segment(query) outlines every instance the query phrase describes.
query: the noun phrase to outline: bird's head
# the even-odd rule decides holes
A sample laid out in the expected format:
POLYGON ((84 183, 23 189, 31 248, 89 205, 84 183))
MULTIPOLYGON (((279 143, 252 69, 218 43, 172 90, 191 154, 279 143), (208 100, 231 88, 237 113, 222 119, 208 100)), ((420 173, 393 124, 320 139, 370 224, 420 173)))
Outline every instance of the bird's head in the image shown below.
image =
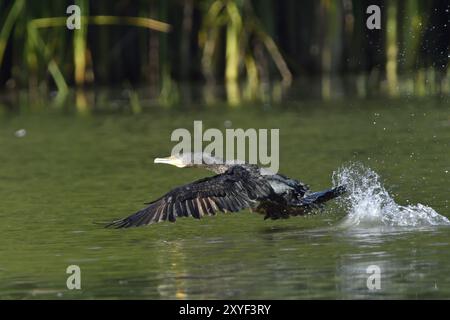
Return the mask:
POLYGON ((179 168, 193 167, 200 166, 219 164, 223 163, 223 161, 208 154, 204 153, 184 153, 180 154, 175 154, 168 157, 162 158, 155 158, 154 163, 161 163, 173 165, 179 168))

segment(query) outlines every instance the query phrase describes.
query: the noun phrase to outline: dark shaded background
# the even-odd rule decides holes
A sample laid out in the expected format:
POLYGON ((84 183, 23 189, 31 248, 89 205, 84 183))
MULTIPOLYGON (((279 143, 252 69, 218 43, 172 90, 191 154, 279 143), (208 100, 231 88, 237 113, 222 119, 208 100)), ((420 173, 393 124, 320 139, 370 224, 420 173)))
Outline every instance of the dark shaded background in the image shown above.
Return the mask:
POLYGON ((81 7, 83 16, 143 17, 169 23, 172 31, 166 33, 136 26, 132 23, 101 25, 83 24, 83 30, 70 31, 64 25, 36 28, 41 41, 35 44, 30 29, 30 22, 42 18, 67 17, 66 9, 73 1, 41 1, 7 0, 0 3, 0 23, 4 53, 0 66, 0 86, 7 89, 29 88, 35 86, 60 89, 66 86, 145 85, 154 95, 173 90, 173 83, 223 84, 246 83, 253 87, 255 100, 260 96, 261 86, 281 81, 288 88, 293 79, 329 76, 349 76, 362 75, 362 80, 369 90, 378 90, 395 95, 403 78, 414 81, 414 94, 420 93, 420 82, 433 82, 437 88, 433 93, 443 94, 448 91, 448 79, 450 2, 445 0, 365 1, 342 0, 300 1, 293 0, 275 1, 226 0, 146 1, 74 1, 81 7), (367 30, 366 25, 366 9, 371 3, 381 7, 381 30, 367 30), (49 67, 52 61, 60 70, 62 77, 59 85, 49 67), (280 56, 275 56, 268 47, 271 40, 280 56), (234 66, 229 60, 233 55, 239 62, 234 66), (212 52, 206 49, 208 43, 215 48, 212 52), (17 9, 16 18, 11 18, 13 9, 17 9), (212 13, 214 7, 219 8, 217 16, 212 13), (286 67, 284 71, 279 68, 280 63, 286 67), (233 49, 233 41, 239 45, 233 49))

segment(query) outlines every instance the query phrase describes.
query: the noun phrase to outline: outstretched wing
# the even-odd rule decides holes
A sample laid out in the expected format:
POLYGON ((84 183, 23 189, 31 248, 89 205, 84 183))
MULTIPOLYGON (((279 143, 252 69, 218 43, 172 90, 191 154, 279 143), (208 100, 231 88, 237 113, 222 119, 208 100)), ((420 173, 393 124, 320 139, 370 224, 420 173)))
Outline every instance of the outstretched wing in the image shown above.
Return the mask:
POLYGON ((175 222, 177 217, 187 217, 191 216, 198 219, 205 215, 214 215, 217 211, 226 212, 236 212, 249 207, 257 200, 266 197, 274 192, 268 182, 261 176, 252 171, 240 166, 234 166, 225 172, 225 173, 202 179, 196 181, 176 188, 157 200, 152 202, 146 207, 128 217, 113 222, 107 225, 107 227, 123 228, 146 225, 163 221, 168 221, 175 222))

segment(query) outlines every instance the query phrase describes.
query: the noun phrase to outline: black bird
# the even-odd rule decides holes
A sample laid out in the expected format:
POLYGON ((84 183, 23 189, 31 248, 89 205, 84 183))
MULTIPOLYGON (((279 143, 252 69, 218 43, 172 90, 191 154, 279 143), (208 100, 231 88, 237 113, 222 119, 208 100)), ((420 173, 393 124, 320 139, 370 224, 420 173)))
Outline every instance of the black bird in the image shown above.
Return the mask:
POLYGON ((198 219, 206 215, 213 215, 217 212, 235 212, 248 208, 252 211, 264 214, 264 219, 275 219, 286 218, 290 216, 305 215, 318 208, 325 202, 337 197, 345 192, 345 186, 340 186, 319 192, 310 192, 309 187, 303 183, 280 174, 275 174, 266 169, 237 160, 225 161, 203 153, 185 153, 181 155, 175 155, 165 158, 156 158, 154 162, 174 165, 180 168, 191 167, 200 167, 213 171, 216 175, 204 178, 176 188, 155 201, 148 203, 148 206, 125 218, 111 222, 106 227, 124 228, 140 226, 165 221, 175 222, 177 217, 187 217, 191 216, 198 219))

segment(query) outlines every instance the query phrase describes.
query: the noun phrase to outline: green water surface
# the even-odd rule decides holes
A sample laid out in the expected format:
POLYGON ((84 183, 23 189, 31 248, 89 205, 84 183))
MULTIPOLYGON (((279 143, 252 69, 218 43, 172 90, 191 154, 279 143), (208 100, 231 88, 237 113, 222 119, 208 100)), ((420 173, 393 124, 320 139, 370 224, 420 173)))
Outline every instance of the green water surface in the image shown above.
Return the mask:
POLYGON ((404 298, 450 298, 450 227, 404 228, 387 231, 341 229, 336 227, 347 213, 333 204, 319 215, 278 221, 264 221, 261 216, 245 211, 196 220, 184 218, 174 223, 163 223, 147 227, 122 230, 106 229, 95 223, 109 221, 132 213, 174 187, 211 174, 200 169, 181 169, 152 163, 155 157, 169 155, 175 143, 170 141, 171 131, 181 127, 192 130, 194 120, 202 120, 204 127, 224 129, 224 122, 231 121, 233 128, 280 128, 280 172, 307 182, 314 191, 330 187, 332 172, 351 161, 358 161, 379 173, 386 187, 399 204, 423 203, 449 218, 450 110, 447 100, 378 100, 371 101, 311 102, 288 102, 278 107, 261 107, 249 106, 240 108, 210 107, 163 109, 149 109, 138 115, 102 112, 82 116, 70 111, 27 111, 0 114, 0 299, 106 299, 223 299, 404 298), (81 290, 68 290, 66 269, 70 264, 81 267, 81 290), (367 268, 377 264, 381 270, 381 290, 370 291, 367 287, 367 268), (19 138, 13 133, 26 128, 26 136, 19 138))

